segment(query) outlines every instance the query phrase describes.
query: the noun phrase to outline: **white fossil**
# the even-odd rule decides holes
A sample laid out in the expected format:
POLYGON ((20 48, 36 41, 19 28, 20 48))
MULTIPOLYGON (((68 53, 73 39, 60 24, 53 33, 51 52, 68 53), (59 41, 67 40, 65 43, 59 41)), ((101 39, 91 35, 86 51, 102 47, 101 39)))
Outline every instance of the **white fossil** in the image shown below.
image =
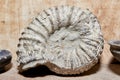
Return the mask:
POLYGON ((78 7, 70 6, 61 6, 57 7, 53 7, 46 10, 43 10, 30 24, 23 32, 20 38, 18 48, 17 54, 18 58, 17 60, 19 64, 18 68, 20 72, 27 70, 30 68, 35 67, 39 65, 44 65, 48 67, 51 70, 59 74, 78 74, 88 70, 89 69, 97 63, 101 53, 102 53, 103 49, 103 42, 104 44, 103 38, 99 24, 96 17, 88 10, 82 10, 78 7))

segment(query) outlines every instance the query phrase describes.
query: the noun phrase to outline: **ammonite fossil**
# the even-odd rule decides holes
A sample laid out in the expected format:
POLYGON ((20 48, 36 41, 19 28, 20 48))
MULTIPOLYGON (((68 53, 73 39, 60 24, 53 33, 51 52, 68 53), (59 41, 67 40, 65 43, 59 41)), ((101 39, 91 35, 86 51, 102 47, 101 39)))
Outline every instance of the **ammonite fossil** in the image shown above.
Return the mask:
POLYGON ((89 69, 98 62, 98 60, 103 49, 103 38, 99 24, 96 17, 88 10, 82 10, 81 8, 72 6, 60 6, 58 7, 53 7, 46 10, 44 10, 38 15, 22 33, 22 34, 19 40, 18 49, 17 53, 19 66, 18 67, 19 71, 21 72, 37 66, 40 65, 44 65, 48 67, 51 70, 59 74, 78 74, 88 70, 89 69))

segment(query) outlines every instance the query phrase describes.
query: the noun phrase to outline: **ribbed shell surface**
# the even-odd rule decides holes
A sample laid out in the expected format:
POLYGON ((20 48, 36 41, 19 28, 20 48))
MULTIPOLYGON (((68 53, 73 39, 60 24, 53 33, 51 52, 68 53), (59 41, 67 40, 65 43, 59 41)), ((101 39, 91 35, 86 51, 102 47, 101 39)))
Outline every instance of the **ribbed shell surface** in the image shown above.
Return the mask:
POLYGON ((82 10, 81 8, 72 6, 60 6, 58 7, 53 7, 46 10, 44 10, 36 17, 34 19, 22 33, 20 38, 19 41, 17 54, 18 58, 17 60, 19 64, 18 68, 20 72, 24 71, 30 68, 35 67, 39 65, 44 65, 48 67, 51 70, 59 74, 78 74, 88 70, 89 69, 97 63, 101 53, 102 53, 104 40, 102 35, 100 26, 96 17, 88 10, 82 10))

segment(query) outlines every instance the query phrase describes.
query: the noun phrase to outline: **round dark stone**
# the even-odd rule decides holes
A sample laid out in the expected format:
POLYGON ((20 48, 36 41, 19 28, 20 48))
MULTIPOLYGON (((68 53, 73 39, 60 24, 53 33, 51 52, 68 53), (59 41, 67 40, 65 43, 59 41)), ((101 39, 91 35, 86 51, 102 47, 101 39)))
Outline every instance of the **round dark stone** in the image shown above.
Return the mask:
POLYGON ((0 50, 0 70, 4 69, 4 67, 10 63, 12 58, 11 53, 7 50, 0 50))

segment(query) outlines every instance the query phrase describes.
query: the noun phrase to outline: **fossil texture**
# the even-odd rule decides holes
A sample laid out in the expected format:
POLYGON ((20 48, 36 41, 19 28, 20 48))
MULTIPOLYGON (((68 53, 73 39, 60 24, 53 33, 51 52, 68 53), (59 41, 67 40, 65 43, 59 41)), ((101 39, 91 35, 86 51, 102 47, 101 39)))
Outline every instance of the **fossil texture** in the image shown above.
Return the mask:
POLYGON ((21 72, 33 67, 35 67, 39 65, 45 65, 51 70, 57 73, 62 74, 78 74, 88 70, 89 69, 97 63, 101 53, 103 49, 103 38, 99 24, 96 17, 88 10, 83 10, 78 7, 70 6, 61 6, 57 7, 53 7, 46 10, 44 10, 35 18, 34 19, 23 32, 19 40, 18 49, 17 53, 19 66, 18 67, 19 71, 21 72))
POLYGON ((120 40, 111 40, 110 42, 109 40, 110 50, 111 52, 116 59, 120 62, 120 40))

